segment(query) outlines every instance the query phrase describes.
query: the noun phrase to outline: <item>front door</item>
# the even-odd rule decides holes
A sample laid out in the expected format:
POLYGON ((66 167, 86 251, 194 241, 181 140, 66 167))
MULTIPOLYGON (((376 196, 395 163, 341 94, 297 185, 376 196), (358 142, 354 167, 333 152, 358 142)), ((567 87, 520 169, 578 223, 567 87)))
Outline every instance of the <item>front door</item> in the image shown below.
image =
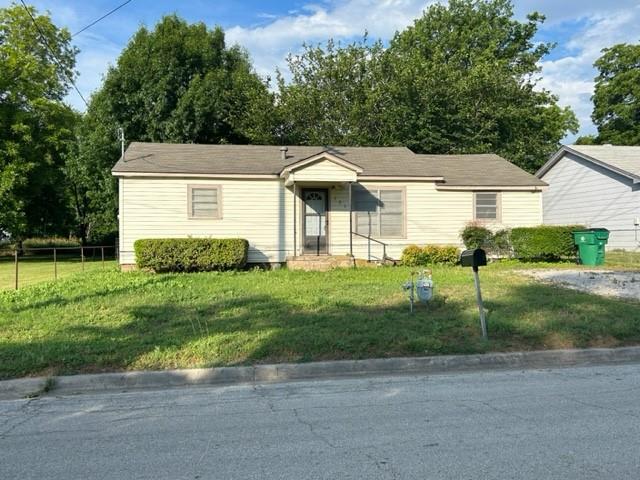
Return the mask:
POLYGON ((327 218, 328 202, 328 190, 324 189, 303 189, 302 193, 304 205, 303 219, 304 251, 305 254, 327 254, 327 232, 328 222, 327 218))

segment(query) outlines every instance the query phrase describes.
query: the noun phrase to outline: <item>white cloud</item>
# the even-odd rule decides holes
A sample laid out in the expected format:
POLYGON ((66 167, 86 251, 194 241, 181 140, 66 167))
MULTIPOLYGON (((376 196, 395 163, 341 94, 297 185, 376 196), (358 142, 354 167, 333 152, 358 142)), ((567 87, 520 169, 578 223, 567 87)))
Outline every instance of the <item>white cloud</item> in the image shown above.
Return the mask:
POLYGON ((281 17, 266 25, 250 28, 237 26, 226 30, 227 41, 243 45, 251 54, 257 71, 263 75, 273 75, 276 66, 282 69, 286 66, 285 59, 288 53, 299 51, 302 44, 324 41, 329 38, 348 39, 361 36, 367 31, 372 38, 389 39, 398 30, 412 23, 432 1, 420 0, 349 0, 325 5, 308 5, 300 11, 292 11, 288 15, 281 17))
MULTIPOLYGON (((583 28, 576 32, 567 43, 566 47, 574 53, 560 58, 541 62, 543 77, 539 85, 558 95, 561 104, 570 106, 576 114, 580 123, 580 135, 595 133, 596 129, 591 120, 592 106, 591 98, 594 87, 594 78, 597 73, 593 66, 594 61, 601 55, 601 50, 618 43, 629 42, 637 42, 640 38, 636 27, 640 22, 640 6, 636 5, 634 8, 611 11, 607 14, 598 13, 590 15, 583 28)), ((575 136, 570 136, 564 140, 568 143, 574 140, 575 136)))

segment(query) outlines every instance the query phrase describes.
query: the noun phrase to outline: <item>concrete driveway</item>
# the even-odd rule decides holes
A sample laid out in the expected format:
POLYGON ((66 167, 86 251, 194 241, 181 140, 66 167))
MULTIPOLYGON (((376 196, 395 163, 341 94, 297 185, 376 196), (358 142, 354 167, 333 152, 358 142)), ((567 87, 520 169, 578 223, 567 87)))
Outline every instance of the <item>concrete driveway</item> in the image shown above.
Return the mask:
POLYGON ((513 479, 637 479, 640 467, 640 365, 443 375, 348 379, 270 385, 180 389, 0 402, 0 478, 5 479, 298 479, 513 479))

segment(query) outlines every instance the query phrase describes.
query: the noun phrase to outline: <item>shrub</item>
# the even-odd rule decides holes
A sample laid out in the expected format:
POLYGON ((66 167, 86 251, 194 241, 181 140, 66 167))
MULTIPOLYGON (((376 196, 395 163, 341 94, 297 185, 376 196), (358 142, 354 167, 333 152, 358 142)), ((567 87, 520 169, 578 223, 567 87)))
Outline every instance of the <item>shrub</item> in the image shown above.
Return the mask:
POLYGON ((403 250, 401 258, 401 262, 405 265, 410 266, 416 266, 434 264, 454 265, 458 262, 459 256, 459 251, 457 247, 453 246, 443 246, 429 245, 422 247, 414 245, 410 245, 403 250))
POLYGON ((483 226, 471 223, 466 226, 461 233, 461 237, 466 248, 468 249, 483 248, 488 248, 490 245, 494 234, 489 229, 483 226))
POLYGON ((248 244, 247 240, 241 239, 178 238, 174 239, 140 239, 133 244, 138 267, 151 269, 157 272, 187 272, 238 269, 244 267, 247 260, 248 244))
POLYGON ((511 231, 511 242, 514 253, 517 258, 531 260, 529 259, 557 260, 575 257, 575 248, 572 233, 575 230, 582 229, 585 227, 578 225, 552 226, 546 226, 513 228, 511 231))
POLYGON ((491 253, 500 257, 509 257, 512 255, 511 238, 511 231, 507 229, 503 229, 498 231, 494 233, 491 240, 489 249, 490 253, 491 253))
POLYGON ((42 237, 38 238, 29 238, 22 241, 22 249, 45 248, 80 247, 81 245, 80 241, 75 238, 53 237, 42 237))

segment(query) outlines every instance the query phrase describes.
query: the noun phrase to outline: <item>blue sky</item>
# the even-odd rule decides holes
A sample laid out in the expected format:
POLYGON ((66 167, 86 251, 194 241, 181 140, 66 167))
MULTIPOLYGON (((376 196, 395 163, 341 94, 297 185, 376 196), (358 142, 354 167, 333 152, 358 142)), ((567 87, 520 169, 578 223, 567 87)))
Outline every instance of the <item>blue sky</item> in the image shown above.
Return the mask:
MULTIPOLYGON (((433 0, 288 0, 270 1, 248 0, 184 0, 179 2, 164 0, 134 0, 88 30, 74 37, 74 41, 81 51, 78 57, 78 87, 85 97, 99 87, 104 73, 140 25, 152 26, 165 14, 176 13, 190 21, 202 21, 211 26, 220 25, 226 29, 228 42, 241 44, 248 49, 257 71, 263 75, 272 75, 276 67, 284 68, 286 54, 298 51, 303 42, 319 42, 331 37, 347 41, 360 37, 366 29, 371 38, 387 40, 398 30, 408 26, 433 0)), ((592 65, 602 48, 621 42, 640 42, 640 0, 514 0, 516 16, 523 19, 527 13, 536 10, 546 15, 547 20, 538 35, 539 40, 555 42, 559 45, 541 64, 542 72, 538 85, 558 95, 561 104, 571 106, 580 120, 580 134, 594 133, 595 129, 590 119, 594 71, 592 65)), ((56 24, 76 32, 125 0, 32 0, 27 2, 50 12, 56 24)), ((85 109, 82 101, 75 92, 71 92, 67 101, 80 110, 85 109)), ((9 0, 0 0, 2 7, 10 4, 9 0)), ((571 143, 573 136, 564 140, 571 143)))

